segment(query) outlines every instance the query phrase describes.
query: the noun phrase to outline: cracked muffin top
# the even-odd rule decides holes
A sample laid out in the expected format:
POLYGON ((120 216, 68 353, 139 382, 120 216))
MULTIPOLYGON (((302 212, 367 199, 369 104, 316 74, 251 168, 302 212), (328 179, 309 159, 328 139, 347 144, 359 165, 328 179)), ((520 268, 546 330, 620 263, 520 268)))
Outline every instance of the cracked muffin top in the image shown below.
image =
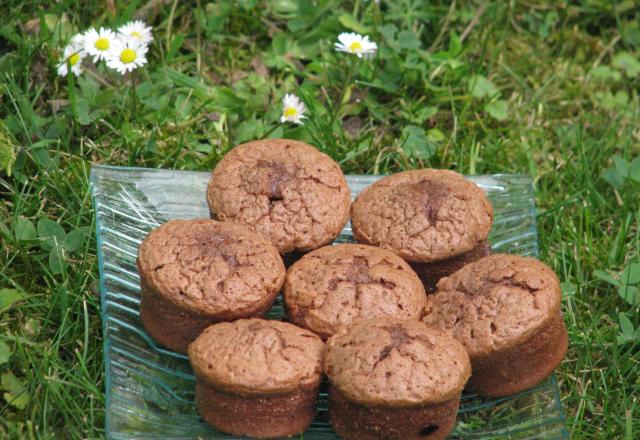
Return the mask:
POLYGON ((493 208, 483 191, 476 185, 455 172, 446 170, 422 169, 398 173, 379 180, 361 192, 351 207, 351 219, 354 237, 359 242, 391 250, 406 260, 413 262, 433 262, 453 257, 470 251, 487 238, 493 222, 493 208))
POLYGON ((339 327, 362 319, 388 316, 412 320, 420 320, 428 300, 422 282, 405 261, 390 251, 370 246, 354 244, 340 244, 321 248, 307 254, 289 268, 284 287, 284 298, 289 320, 298 325, 312 331, 325 339, 335 333, 339 327))
POLYGON ((350 400, 360 404, 399 407, 418 406, 445 402, 459 395, 471 372, 470 360, 463 346, 453 338, 442 331, 429 327, 418 321, 408 321, 395 318, 378 318, 358 322, 341 329, 327 341, 323 368, 331 384, 350 400))
POLYGON ((242 315, 246 310, 267 305, 274 299, 284 283, 285 268, 277 249, 267 240, 242 225, 220 222, 208 219, 176 220, 167 222, 151 232, 139 246, 138 265, 142 280, 149 287, 177 305, 201 313, 212 315, 224 314, 229 319, 236 315, 242 315))
POLYGON ((325 154, 305 143, 286 139, 275 139, 250 142, 237 146, 227 153, 214 169, 207 191, 207 200, 212 214, 219 220, 230 220, 248 225, 271 240, 282 254, 297 251, 308 251, 329 243, 338 236, 348 219, 350 202, 350 192, 343 174, 338 164, 325 154))
POLYGON ((427 324, 441 329, 451 334, 465 346, 471 358, 485 355, 495 351, 509 348, 533 335, 542 326, 560 312, 561 292, 560 283, 555 273, 547 266, 534 258, 503 254, 495 254, 481 259, 467 265, 450 276, 439 280, 437 292, 430 297, 430 306, 423 320, 427 324))
POLYGON ((225 391, 248 395, 279 393, 284 393, 317 386, 321 380, 324 344, 319 337, 309 331, 284 322, 253 318, 215 324, 206 329, 189 346, 188 351, 189 359, 197 377, 225 391))

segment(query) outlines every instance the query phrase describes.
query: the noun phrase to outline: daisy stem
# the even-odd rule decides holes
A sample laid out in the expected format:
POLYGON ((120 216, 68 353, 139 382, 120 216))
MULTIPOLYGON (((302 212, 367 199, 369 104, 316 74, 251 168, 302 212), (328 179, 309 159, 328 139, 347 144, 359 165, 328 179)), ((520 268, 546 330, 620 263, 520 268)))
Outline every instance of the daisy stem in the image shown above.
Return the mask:
POLYGON ((171 8, 168 20, 168 23, 166 37, 166 53, 169 54, 171 53, 172 30, 172 26, 178 1, 179 0, 174 0, 174 1, 171 8))
POLYGON ((77 104, 75 92, 75 79, 70 61, 70 59, 65 60, 67 67, 67 83, 69 100, 73 116, 76 120, 78 119, 77 104))
POLYGON ((354 7, 353 10, 352 15, 357 21, 357 16, 359 11, 360 1, 361 0, 356 0, 354 3, 354 7))
POLYGON ((374 26, 375 34, 378 35, 379 33, 379 28, 382 27, 382 19, 379 2, 374 2, 374 26))
POLYGON ((329 126, 332 128, 334 123, 338 116, 343 105, 343 102, 345 98, 347 91, 351 85, 351 81, 353 77, 354 64, 352 60, 348 60, 348 67, 345 81, 337 104, 331 118, 329 126))
POLYGON ((279 127, 283 125, 282 123, 277 123, 272 127, 267 131, 267 132, 262 135, 262 139, 265 139, 271 134, 279 127))
POLYGON ((134 118, 137 118, 137 109, 136 78, 136 70, 134 70, 130 73, 132 73, 132 113, 134 118))

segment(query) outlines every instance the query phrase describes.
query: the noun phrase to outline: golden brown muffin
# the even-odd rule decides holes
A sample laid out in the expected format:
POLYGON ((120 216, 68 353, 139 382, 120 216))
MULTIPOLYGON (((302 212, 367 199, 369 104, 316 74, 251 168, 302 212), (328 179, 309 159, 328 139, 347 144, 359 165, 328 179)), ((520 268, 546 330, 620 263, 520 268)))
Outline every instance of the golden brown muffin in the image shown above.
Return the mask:
POLYGON ((212 174, 207 191, 207 199, 212 216, 220 220, 245 224, 271 240, 283 255, 310 251, 332 242, 337 237, 348 220, 350 201, 350 192, 342 171, 337 163, 314 147, 302 142, 284 139, 270 139, 246 143, 233 148, 218 164, 212 174))
POLYGON ((168 222, 151 232, 141 244, 137 260, 141 281, 141 297, 140 312, 142 324, 151 336, 162 345, 175 351, 186 353, 187 346, 205 328, 215 322, 232 320, 245 317, 262 316, 270 309, 284 281, 285 269, 277 250, 268 240, 251 231, 245 226, 205 219, 191 220, 176 220, 168 222))
POLYGON ((391 250, 409 262, 423 281, 428 292, 433 291, 439 278, 449 274, 471 261, 487 254, 489 250, 487 239, 493 220, 493 209, 483 190, 456 172, 445 170, 422 169, 398 173, 381 179, 362 191, 351 207, 351 220, 355 241, 391 250))
POLYGON ((196 376, 196 403, 198 410, 207 423, 226 433, 263 438, 285 437, 297 434, 307 429, 315 414, 315 402, 321 378, 321 368, 324 345, 320 338, 307 330, 279 321, 256 319, 245 319, 229 323, 220 323, 209 327, 188 347, 189 359, 196 376))
POLYGON ((330 416, 332 425, 337 434, 344 440, 422 440, 444 439, 453 428, 462 390, 469 377, 471 369, 468 355, 461 344, 445 333, 416 321, 408 321, 392 318, 379 318, 356 322, 349 327, 341 329, 328 340, 323 368, 328 377, 330 385, 330 416))
POLYGON ((548 376, 560 363, 567 349, 568 337, 560 309, 561 295, 560 284, 556 275, 550 268, 534 258, 502 254, 496 254, 469 264, 452 275, 439 281, 437 294, 431 296, 431 308, 424 317, 424 322, 449 333, 464 345, 471 358, 473 373, 469 386, 483 396, 496 397, 509 395, 532 387, 548 376))
POLYGON ((325 339, 335 333, 340 326, 348 325, 358 320, 377 317, 395 317, 410 320, 419 320, 423 314, 428 301, 421 281, 405 261, 390 251, 370 246, 354 244, 339 244, 321 248, 307 254, 288 269, 284 289, 284 299, 287 317, 294 324, 312 331, 325 339))

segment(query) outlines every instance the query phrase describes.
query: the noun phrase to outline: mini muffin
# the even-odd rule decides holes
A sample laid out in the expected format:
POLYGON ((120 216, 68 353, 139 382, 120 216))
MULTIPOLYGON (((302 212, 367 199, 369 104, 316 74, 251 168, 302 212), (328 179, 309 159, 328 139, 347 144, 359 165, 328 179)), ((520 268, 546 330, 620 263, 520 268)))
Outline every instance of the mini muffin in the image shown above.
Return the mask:
POLYGON ((422 169, 395 174, 384 178, 363 190, 351 207, 351 219, 354 237, 359 242, 391 250, 409 262, 423 282, 428 292, 433 292, 438 279, 457 270, 466 264, 488 254, 490 249, 487 240, 493 221, 493 208, 483 191, 476 185, 455 172, 446 170, 422 169))
POLYGON ((339 244, 321 248, 307 254, 288 269, 284 289, 284 302, 288 319, 298 326, 309 329, 325 339, 335 333, 339 327, 362 319, 378 317, 395 317, 410 320, 420 320, 427 304, 427 298, 421 281, 405 261, 390 251, 365 245, 351 244, 339 244))
POLYGON ((227 323, 221 323, 210 326, 189 346, 189 359, 196 375, 196 405, 205 422, 225 433, 263 438, 283 437, 298 434, 308 427, 315 415, 315 402, 322 375, 322 360, 324 345, 320 338, 309 331, 284 322, 254 318, 227 323))
POLYGON ((395 318, 380 318, 360 321, 340 330, 328 340, 323 367, 330 384, 329 393, 330 417, 333 428, 343 440, 423 440, 444 439, 453 428, 462 390, 471 372, 469 358, 463 346, 450 336, 436 329, 430 328, 418 321, 406 321, 395 318))
POLYGON ((548 267, 534 258, 502 254, 495 254, 469 264, 449 277, 443 278, 438 284, 438 291, 430 298, 431 309, 427 311, 424 322, 448 332, 464 345, 471 359, 473 373, 469 386, 479 394, 489 397, 498 397, 510 395, 532 387, 548 376, 561 362, 567 350, 568 338, 560 308, 561 296, 560 284, 554 272, 548 267))
POLYGON ((140 313, 142 324, 150 335, 160 344, 174 351, 186 353, 188 344, 205 328, 215 322, 262 316, 270 309, 283 284, 286 272, 281 258, 276 248, 266 239, 244 226, 207 219, 169 221, 150 233, 140 246, 137 262, 141 279, 141 296, 140 313))
POLYGON ((251 142, 235 147, 219 162, 212 174, 207 191, 207 198, 212 217, 224 221, 233 221, 251 226, 254 230, 269 238, 286 258, 318 248, 331 242, 337 237, 348 220, 350 201, 350 192, 342 171, 337 163, 314 147, 302 142, 284 139, 271 139, 251 142))

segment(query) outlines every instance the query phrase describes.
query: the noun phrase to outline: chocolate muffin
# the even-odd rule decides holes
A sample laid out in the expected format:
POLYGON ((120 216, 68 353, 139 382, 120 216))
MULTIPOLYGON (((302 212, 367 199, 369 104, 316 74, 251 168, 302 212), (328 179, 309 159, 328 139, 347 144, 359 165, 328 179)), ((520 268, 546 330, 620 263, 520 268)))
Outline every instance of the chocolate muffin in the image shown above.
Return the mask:
POLYGON ((424 322, 448 332, 464 345, 471 359, 473 374, 469 384, 472 389, 484 396, 493 397, 507 396, 532 387, 548 376, 560 363, 567 350, 568 338, 560 308, 561 298, 560 284, 554 272, 548 267, 534 258, 502 254, 495 254, 469 264, 452 275, 439 281, 437 293, 432 296, 424 322))
POLYGON ((279 321, 256 319, 244 319, 229 323, 221 323, 210 326, 189 346, 189 359, 196 375, 196 405, 201 415, 208 424, 226 433, 263 438, 283 437, 297 434, 307 429, 315 414, 315 402, 321 378, 321 368, 324 345, 320 338, 307 330, 279 321))
POLYGON ((312 331, 325 339, 335 333, 339 327, 362 319, 378 317, 395 317, 410 320, 419 320, 422 316, 427 303, 427 298, 421 281, 405 261, 390 251, 365 245, 351 244, 340 244, 321 248, 307 254, 288 269, 284 289, 284 300, 287 317, 292 323, 312 331))
POLYGON ((482 190, 459 174, 449 170, 421 169, 396 174, 383 178, 362 191, 351 207, 351 220, 355 241, 391 250, 409 262, 423 282, 428 292, 434 292, 437 281, 442 277, 454 272, 466 264, 488 254, 490 249, 487 239, 493 220, 493 208, 482 190))
POLYGON ((286 259, 296 259, 291 256, 318 248, 331 242, 338 236, 348 219, 350 200, 350 192, 343 174, 338 164, 329 157, 306 143, 284 139, 271 139, 245 143, 234 148, 219 162, 212 174, 207 191, 207 198, 212 217, 224 221, 232 221, 248 225, 272 241, 286 259))
POLYGON ((470 374, 471 369, 468 356, 462 345, 445 333, 429 327, 418 321, 406 321, 394 318, 380 318, 360 321, 340 330, 328 340, 323 367, 330 383, 329 398, 331 423, 337 434, 344 440, 423 440, 444 439, 453 428, 462 390, 470 374))
POLYGON ((169 221, 151 232, 141 244, 137 260, 141 281, 141 296, 140 313, 142 324, 150 335, 160 344, 174 351, 186 353, 188 344, 205 328, 215 322, 262 316, 270 309, 284 281, 285 269, 278 251, 269 241, 250 230, 246 226, 206 219, 169 221))

